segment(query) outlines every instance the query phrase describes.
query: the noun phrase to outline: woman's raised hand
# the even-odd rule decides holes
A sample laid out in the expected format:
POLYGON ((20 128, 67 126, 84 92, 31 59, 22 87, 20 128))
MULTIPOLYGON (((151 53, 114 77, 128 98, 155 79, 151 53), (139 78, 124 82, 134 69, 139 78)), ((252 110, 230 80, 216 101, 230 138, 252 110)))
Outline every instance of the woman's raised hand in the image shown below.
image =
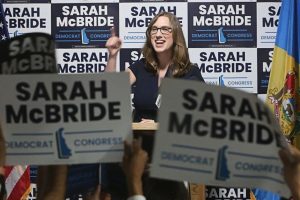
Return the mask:
POLYGON ((108 50, 110 58, 111 57, 112 57, 116 56, 120 49, 122 44, 122 42, 118 36, 116 36, 115 29, 113 26, 111 29, 111 37, 107 40, 106 45, 105 45, 108 50))

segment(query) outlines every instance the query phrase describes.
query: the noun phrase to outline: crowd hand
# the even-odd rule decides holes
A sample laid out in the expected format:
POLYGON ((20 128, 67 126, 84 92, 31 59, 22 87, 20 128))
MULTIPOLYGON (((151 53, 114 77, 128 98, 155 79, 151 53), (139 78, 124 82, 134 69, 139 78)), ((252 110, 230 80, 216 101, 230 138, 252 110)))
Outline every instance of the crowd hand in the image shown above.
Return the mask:
POLYGON ((108 193, 104 193, 102 192, 101 194, 101 187, 102 186, 98 185, 95 191, 92 192, 87 194, 84 198, 84 200, 111 200, 111 195, 108 193))
POLYGON ((282 149, 279 151, 279 155, 283 163, 283 174, 286 182, 292 193, 293 197, 294 200, 300 200, 300 151, 294 147, 290 145, 289 149, 282 149))
POLYGON ((137 139, 133 139, 132 144, 129 144, 126 140, 124 143, 124 153, 122 166, 125 174, 126 176, 129 194, 130 196, 135 195, 141 195, 143 194, 142 189, 142 176, 144 172, 148 159, 148 155, 146 151, 143 150, 141 146, 142 142, 141 138, 137 139))
POLYGON ((111 57, 116 56, 121 47, 122 43, 122 42, 119 37, 116 36, 115 29, 113 26, 111 29, 111 36, 107 41, 105 46, 108 50, 110 58, 111 57))
POLYGON ((50 165, 48 166, 39 166, 38 171, 38 180, 37 187, 39 192, 38 195, 38 200, 63 200, 65 199, 65 195, 67 182, 67 173, 68 169, 67 165, 50 165))
POLYGON ((151 119, 148 119, 142 118, 140 122, 141 123, 155 123, 155 121, 151 119))

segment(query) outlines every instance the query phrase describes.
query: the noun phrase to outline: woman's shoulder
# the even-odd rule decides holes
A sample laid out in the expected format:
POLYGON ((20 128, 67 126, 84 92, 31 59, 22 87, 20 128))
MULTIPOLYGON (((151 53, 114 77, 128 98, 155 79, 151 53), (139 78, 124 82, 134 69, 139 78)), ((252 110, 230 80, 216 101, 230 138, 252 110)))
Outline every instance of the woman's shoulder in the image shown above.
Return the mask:
POLYGON ((138 66, 145 65, 145 58, 142 58, 138 60, 131 64, 130 67, 134 66, 138 66))
POLYGON ((199 70, 200 72, 200 69, 197 63, 192 63, 190 64, 191 68, 190 66, 191 70, 198 71, 199 70))
POLYGON ((204 82, 204 80, 201 74, 201 71, 197 64, 194 64, 192 63, 189 68, 189 70, 186 74, 185 77, 186 79, 197 80, 204 82))
POLYGON ((197 64, 192 63, 187 67, 186 71, 185 76, 189 76, 200 72, 200 70, 197 64))
POLYGON ((142 58, 141 59, 135 62, 129 66, 129 70, 130 69, 135 71, 141 69, 145 67, 145 60, 146 59, 142 58))

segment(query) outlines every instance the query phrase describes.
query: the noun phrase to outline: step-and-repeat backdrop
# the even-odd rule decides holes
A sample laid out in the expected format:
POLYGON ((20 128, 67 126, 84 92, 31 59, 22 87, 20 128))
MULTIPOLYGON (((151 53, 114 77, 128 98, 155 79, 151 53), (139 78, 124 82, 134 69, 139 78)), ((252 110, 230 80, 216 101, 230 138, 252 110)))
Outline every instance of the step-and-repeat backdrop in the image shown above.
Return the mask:
POLYGON ((118 59, 120 72, 142 57, 140 50, 144 43, 146 29, 153 16, 162 11, 174 13, 181 23, 192 62, 198 64, 206 83, 225 86, 243 90, 257 95, 261 100, 265 98, 271 66, 281 4, 280 0, 176 0, 172 1, 164 0, 73 0, 1 0, 4 6, 9 32, 11 37, 30 32, 45 32, 50 34, 55 38, 57 47, 57 62, 60 73, 100 73, 104 71, 108 57, 105 43, 110 36, 110 28, 114 26, 123 43, 118 59))

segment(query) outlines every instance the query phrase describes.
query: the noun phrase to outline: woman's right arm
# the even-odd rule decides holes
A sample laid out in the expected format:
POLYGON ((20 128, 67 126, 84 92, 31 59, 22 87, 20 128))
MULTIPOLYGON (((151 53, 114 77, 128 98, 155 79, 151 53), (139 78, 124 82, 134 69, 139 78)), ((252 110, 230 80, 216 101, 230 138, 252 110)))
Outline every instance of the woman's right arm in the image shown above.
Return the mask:
MULTIPOLYGON (((114 28, 115 27, 111 28, 111 37, 107 40, 106 45, 105 45, 108 50, 109 54, 107 65, 105 69, 105 72, 116 72, 117 59, 117 55, 121 47, 122 43, 121 39, 120 38, 116 36, 114 28)), ((127 67, 126 72, 129 72, 130 84, 133 84, 136 80, 136 78, 133 72, 128 68, 127 67)))
POLYGON ((105 72, 116 72, 116 65, 117 55, 121 47, 122 43, 122 42, 119 37, 116 36, 114 27, 112 27, 111 30, 111 37, 107 40, 106 45, 105 45, 108 50, 109 54, 107 65, 105 69, 105 72))

